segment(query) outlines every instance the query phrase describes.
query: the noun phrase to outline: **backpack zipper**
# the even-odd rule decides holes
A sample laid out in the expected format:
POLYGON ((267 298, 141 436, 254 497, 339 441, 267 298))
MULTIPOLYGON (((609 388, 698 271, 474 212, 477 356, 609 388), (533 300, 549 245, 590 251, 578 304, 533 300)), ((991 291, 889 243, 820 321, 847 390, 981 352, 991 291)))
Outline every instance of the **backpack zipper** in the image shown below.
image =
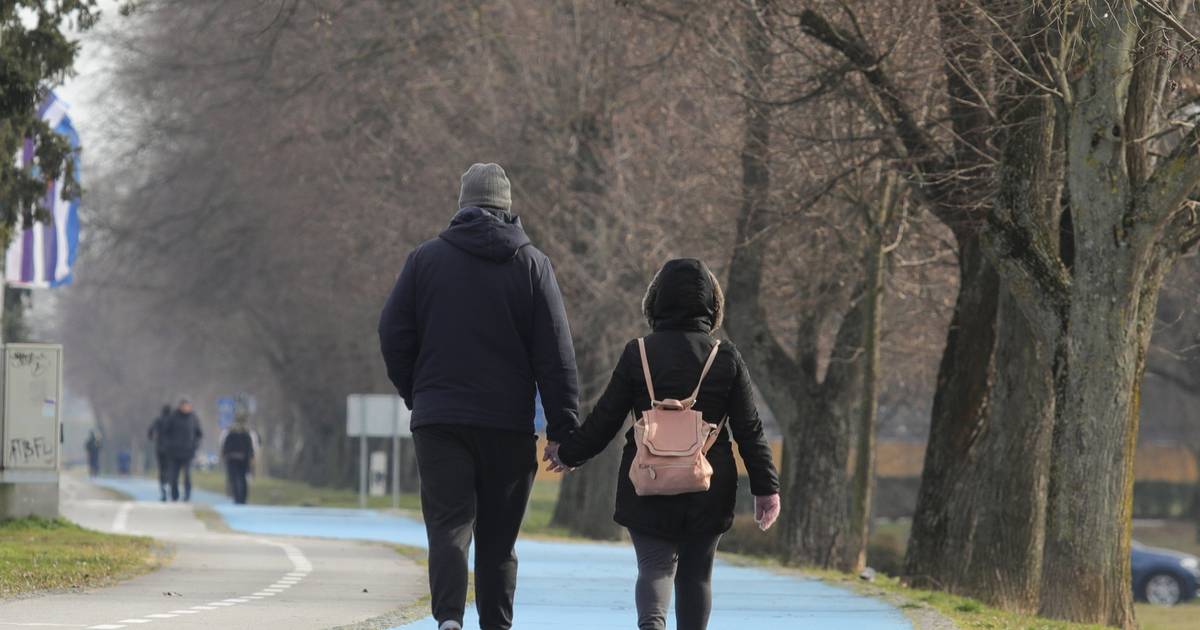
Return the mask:
POLYGON ((651 464, 641 464, 639 468, 648 469, 648 473, 651 479, 653 480, 657 478, 656 468, 693 468, 694 464, 661 464, 657 465, 651 464))

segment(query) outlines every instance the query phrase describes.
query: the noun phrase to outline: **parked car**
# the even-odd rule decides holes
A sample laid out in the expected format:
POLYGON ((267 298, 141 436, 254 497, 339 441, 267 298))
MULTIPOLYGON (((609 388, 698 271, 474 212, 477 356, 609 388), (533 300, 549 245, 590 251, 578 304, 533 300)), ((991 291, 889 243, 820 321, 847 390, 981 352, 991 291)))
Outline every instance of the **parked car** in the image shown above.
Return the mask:
POLYGON ((1168 550, 1153 548, 1134 542, 1132 552, 1132 583, 1136 599, 1157 605, 1175 605, 1196 597, 1200 582, 1200 561, 1195 556, 1168 550))

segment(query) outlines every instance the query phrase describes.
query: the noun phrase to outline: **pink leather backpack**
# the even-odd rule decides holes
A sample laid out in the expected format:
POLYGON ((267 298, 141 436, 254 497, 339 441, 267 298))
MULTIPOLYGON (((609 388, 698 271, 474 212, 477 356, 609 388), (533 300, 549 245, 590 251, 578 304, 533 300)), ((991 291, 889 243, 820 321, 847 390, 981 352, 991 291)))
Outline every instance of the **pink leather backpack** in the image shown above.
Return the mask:
POLYGON ((628 474, 638 496, 659 495, 672 495, 709 490, 713 470, 705 455, 723 427, 725 419, 718 426, 706 422, 699 411, 692 409, 699 394, 701 386, 717 355, 720 342, 715 343, 702 370, 700 381, 689 398, 682 400, 669 399, 658 401, 655 396, 645 346, 644 339, 638 339, 641 361, 651 405, 634 424, 635 440, 637 450, 628 474))

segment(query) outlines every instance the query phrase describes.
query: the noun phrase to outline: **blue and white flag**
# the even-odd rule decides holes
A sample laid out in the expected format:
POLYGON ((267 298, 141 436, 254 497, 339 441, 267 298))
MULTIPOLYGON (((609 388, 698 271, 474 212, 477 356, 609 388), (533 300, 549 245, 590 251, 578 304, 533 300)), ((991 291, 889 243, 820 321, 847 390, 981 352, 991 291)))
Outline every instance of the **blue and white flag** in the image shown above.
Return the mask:
MULTIPOLYGON (((7 252, 5 274, 8 285, 26 288, 50 288, 71 283, 71 271, 76 257, 80 228, 78 214, 79 198, 62 200, 63 181, 51 180, 47 182, 46 196, 43 203, 53 216, 53 225, 35 223, 32 228, 21 230, 9 245, 7 252)), ((67 104, 52 93, 40 109, 39 115, 54 131, 66 137, 74 150, 79 148, 78 135, 67 114, 67 104)), ((31 140, 27 140, 18 158, 24 168, 35 168, 33 161, 35 148, 31 140)), ((80 177, 79 160, 77 151, 73 155, 76 177, 80 177)))

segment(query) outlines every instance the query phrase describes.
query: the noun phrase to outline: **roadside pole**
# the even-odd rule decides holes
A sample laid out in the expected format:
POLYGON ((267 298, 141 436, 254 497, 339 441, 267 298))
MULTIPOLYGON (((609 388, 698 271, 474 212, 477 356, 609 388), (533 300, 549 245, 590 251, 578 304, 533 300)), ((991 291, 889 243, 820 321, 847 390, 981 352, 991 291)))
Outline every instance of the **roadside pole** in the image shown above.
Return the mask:
POLYGON ((367 440, 367 429, 366 425, 367 413, 366 409, 367 405, 366 397, 361 397, 360 402, 360 463, 359 506, 364 509, 367 507, 368 465, 367 440))
POLYGON ((400 467, 399 463, 400 451, 400 446, 399 437, 401 417, 400 408, 401 403, 399 397, 393 399, 392 445, 392 509, 399 509, 400 484, 400 467))

